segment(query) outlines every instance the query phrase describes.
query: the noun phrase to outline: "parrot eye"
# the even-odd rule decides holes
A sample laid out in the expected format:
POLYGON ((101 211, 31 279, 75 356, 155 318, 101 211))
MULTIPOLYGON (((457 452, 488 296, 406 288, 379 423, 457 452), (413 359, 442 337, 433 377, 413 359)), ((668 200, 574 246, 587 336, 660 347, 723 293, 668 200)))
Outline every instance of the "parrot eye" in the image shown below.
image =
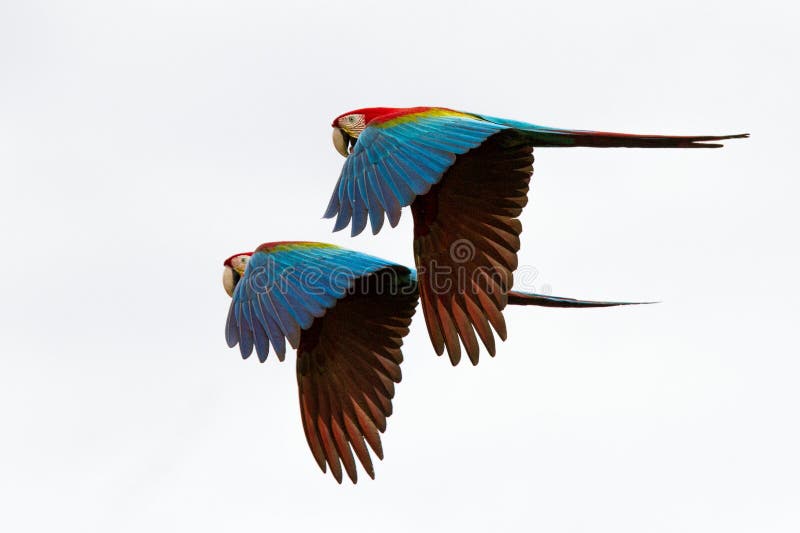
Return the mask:
POLYGON ((357 138, 361 131, 363 131, 366 125, 364 114, 352 114, 342 117, 339 121, 341 127, 345 128, 349 134, 356 138, 357 138))

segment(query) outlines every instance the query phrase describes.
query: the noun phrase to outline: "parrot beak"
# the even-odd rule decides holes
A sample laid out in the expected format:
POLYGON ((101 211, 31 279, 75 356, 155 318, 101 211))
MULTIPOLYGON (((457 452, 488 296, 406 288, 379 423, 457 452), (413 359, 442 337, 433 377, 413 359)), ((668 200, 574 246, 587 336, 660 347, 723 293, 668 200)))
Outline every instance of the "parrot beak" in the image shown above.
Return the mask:
POLYGON ((234 269, 226 265, 223 274, 223 285, 226 292, 230 297, 233 297, 233 292, 241 277, 234 269))
POLYGON ((349 154, 349 149, 352 139, 345 131, 337 127, 333 127, 333 143, 336 149, 342 156, 347 157, 349 154))

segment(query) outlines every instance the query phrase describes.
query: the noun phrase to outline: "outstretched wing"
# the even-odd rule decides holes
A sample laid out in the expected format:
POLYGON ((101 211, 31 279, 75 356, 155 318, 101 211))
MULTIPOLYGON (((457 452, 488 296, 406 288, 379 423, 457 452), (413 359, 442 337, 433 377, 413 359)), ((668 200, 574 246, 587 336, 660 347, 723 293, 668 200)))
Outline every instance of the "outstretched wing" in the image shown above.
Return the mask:
POLYGON ((231 348, 238 344, 243 358, 250 357, 254 347, 261 362, 266 361, 270 343, 281 361, 285 358, 286 338, 294 349, 298 347, 302 330, 310 328, 315 318, 321 317, 341 298, 345 296, 355 280, 367 274, 395 265, 384 260, 328 244, 308 242, 262 244, 251 257, 245 272, 234 291, 226 326, 226 341, 231 348))
POLYGON ((391 401, 394 395, 394 384, 401 381, 402 344, 417 302, 415 283, 409 279, 409 271, 401 267, 381 271, 364 277, 357 281, 353 291, 342 299, 322 318, 315 320, 310 328, 302 333, 298 350, 297 373, 302 421, 308 444, 320 468, 325 472, 327 465, 338 482, 342 482, 342 465, 353 483, 357 481, 355 455, 368 475, 374 479, 374 470, 366 442, 380 460, 383 456, 379 433, 386 429, 386 418, 392 413, 391 401))
POLYGON ((509 127, 480 119, 475 115, 439 108, 417 108, 385 120, 377 119, 370 123, 359 136, 351 154, 347 157, 324 217, 329 218, 337 217, 334 231, 339 231, 352 222, 351 234, 356 235, 362 232, 369 218, 374 235, 382 228, 385 213, 393 228, 399 221, 402 207, 410 205, 416 196, 427 193, 433 185, 439 182, 445 172, 454 162, 457 156, 479 145, 492 135, 509 127))
POLYGON ((477 365, 479 353, 478 336, 491 355, 495 355, 494 329, 503 340, 507 335, 502 311, 508 301, 507 294, 513 284, 513 272, 517 266, 521 227, 518 218, 527 202, 527 196, 533 161, 532 147, 519 134, 510 130, 493 136, 480 146, 459 157, 440 182, 426 195, 417 199, 412 206, 414 221, 414 248, 422 307, 431 340, 437 353, 441 355, 446 347, 453 366, 460 361, 462 342, 472 363, 477 365))

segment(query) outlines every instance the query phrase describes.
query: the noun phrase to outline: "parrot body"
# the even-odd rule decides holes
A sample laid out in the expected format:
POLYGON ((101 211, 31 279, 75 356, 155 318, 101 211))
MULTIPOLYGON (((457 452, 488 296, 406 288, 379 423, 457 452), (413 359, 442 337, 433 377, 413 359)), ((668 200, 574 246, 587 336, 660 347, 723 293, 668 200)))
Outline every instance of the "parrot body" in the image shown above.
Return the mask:
POLYGON ((533 147, 569 147, 718 148, 721 140, 748 136, 744 134, 719 136, 684 136, 638 135, 552 128, 517 121, 435 107, 365 108, 342 114, 333 121, 333 142, 346 160, 324 216, 336 219, 334 232, 350 225, 353 236, 362 232, 369 220, 373 233, 379 232, 386 216, 393 227, 398 224, 402 207, 410 206, 414 220, 414 252, 423 311, 433 345, 438 354, 447 351, 454 366, 460 361, 462 344, 473 364, 478 364, 479 339, 492 356, 495 352, 493 329, 503 340, 506 335, 502 310, 508 304, 522 228, 518 218, 526 204, 533 163, 533 147), (457 290, 445 290, 444 284, 457 290))
POLYGON ((371 478, 375 475, 367 443, 378 458, 384 457, 379 434, 385 430, 387 417, 391 415, 395 384, 401 380, 401 347, 417 303, 415 283, 409 269, 380 259, 321 243, 299 242, 264 243, 252 253, 239 254, 226 260, 223 282, 232 300, 226 326, 226 340, 230 347, 238 345, 244 359, 255 350, 260 361, 265 361, 271 345, 280 360, 284 359, 287 341, 297 352, 297 376, 301 415, 306 439, 317 463, 324 473, 328 465, 338 482, 342 482, 342 465, 353 483, 357 480, 355 455, 371 478))
MULTIPOLYGON (((307 442, 316 461, 324 473, 328 468, 340 484, 345 471, 353 483, 357 481, 356 457, 370 477, 375 477, 368 444, 378 458, 384 457, 379 434, 385 431, 387 418, 391 415, 395 384, 401 381, 402 346, 419 298, 417 272, 404 266, 325 243, 282 241, 260 245, 255 251, 232 256, 224 262, 223 286, 232 298, 227 319, 225 336, 229 347, 238 346, 243 359, 255 352, 262 363, 266 360, 271 346, 281 361, 285 358, 286 341, 297 350, 297 375, 301 416, 307 442)), ((620 302, 595 302, 510 291, 507 296, 510 304, 567 307, 604 307, 627 304, 620 302)))

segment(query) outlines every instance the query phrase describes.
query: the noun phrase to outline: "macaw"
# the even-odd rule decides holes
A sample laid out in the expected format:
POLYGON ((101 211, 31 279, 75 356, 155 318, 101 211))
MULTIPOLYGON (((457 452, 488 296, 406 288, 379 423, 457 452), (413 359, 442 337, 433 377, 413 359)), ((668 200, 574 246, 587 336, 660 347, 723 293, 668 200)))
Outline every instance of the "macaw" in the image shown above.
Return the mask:
POLYGON ((502 313, 518 262, 521 226, 519 217, 526 203, 534 158, 533 147, 573 147, 715 148, 723 145, 712 142, 749 136, 745 134, 714 136, 679 136, 639 135, 560 129, 438 107, 393 108, 363 108, 339 115, 333 122, 333 145, 346 159, 324 216, 336 219, 334 232, 351 225, 352 236, 361 233, 369 220, 374 235, 382 228, 385 214, 393 228, 398 223, 402 207, 411 206, 414 223, 414 254, 424 316, 435 350, 440 356, 446 348, 453 365, 460 361, 462 343, 473 365, 478 363, 479 348, 476 332, 491 356, 495 353, 493 330, 504 340, 507 333, 502 313), (450 285, 473 289, 455 292, 440 290, 436 285, 449 278, 450 285))
MULTIPOLYGON (((286 340, 297 353, 296 364, 300 409, 305 436, 314 458, 324 473, 328 466, 336 481, 342 483, 342 467, 354 484, 357 480, 356 456, 369 477, 374 478, 374 467, 365 441, 379 459, 384 458, 379 434, 386 430, 386 419, 391 415, 395 384, 401 381, 402 345, 417 305, 418 293, 416 272, 402 265, 326 243, 281 241, 262 244, 255 251, 237 254, 224 261, 223 286, 232 300, 228 313, 225 334, 229 347, 238 345, 242 358, 248 358, 254 350, 262 363, 267 359, 270 343, 280 361, 285 360, 286 340)), ((629 304, 621 302, 595 302, 510 291, 508 297, 510 304, 564 307, 603 307, 629 304)))

